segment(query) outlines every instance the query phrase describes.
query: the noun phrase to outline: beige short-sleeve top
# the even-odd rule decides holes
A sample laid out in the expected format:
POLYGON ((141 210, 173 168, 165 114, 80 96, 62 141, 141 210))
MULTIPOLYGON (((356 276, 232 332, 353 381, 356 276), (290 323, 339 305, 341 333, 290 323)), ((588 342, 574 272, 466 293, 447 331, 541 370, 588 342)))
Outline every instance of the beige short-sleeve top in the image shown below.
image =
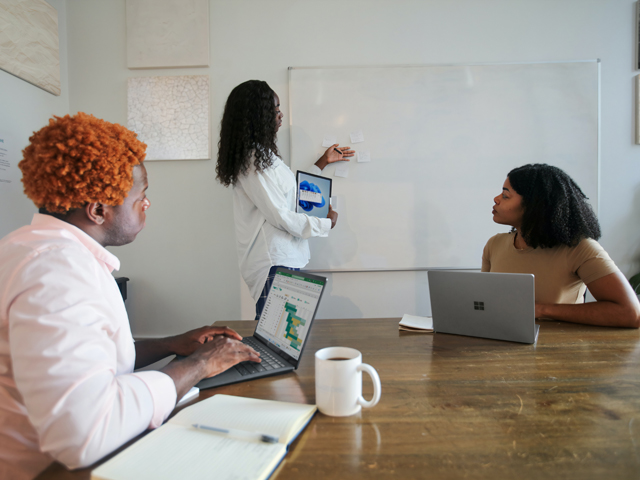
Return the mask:
POLYGON ((563 245, 550 248, 527 248, 521 251, 514 246, 515 233, 503 233, 491 237, 483 250, 482 265, 482 272, 527 273, 535 274, 535 292, 536 302, 554 304, 566 304, 583 303, 586 285, 609 274, 619 272, 618 268, 598 242, 592 239, 583 239, 574 248, 563 245))

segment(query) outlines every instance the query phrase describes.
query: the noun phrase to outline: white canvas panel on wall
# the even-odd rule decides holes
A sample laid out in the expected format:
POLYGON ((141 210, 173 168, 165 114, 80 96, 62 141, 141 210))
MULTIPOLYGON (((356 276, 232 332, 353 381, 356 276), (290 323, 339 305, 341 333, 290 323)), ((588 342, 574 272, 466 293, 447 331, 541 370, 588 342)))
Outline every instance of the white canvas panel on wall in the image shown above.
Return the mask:
MULTIPOLYGON (((636 124, 635 126, 636 130, 636 136, 635 143, 640 145, 640 75, 635 76, 635 102, 636 124)), ((640 6, 639 9, 640 11, 640 6)))
POLYGON ((61 95, 58 25, 58 15, 56 10, 43 0, 3 0, 0 4, 0 68, 7 72, 57 96, 61 95))
POLYGON ((126 0, 127 49, 127 64, 129 68, 198 67, 209 67, 209 0, 126 0))
POLYGON ((199 75, 197 76, 170 76, 129 78, 128 83, 128 128, 137 133, 139 139, 147 144, 147 153, 146 160, 194 160, 210 158, 209 105, 209 75, 199 75))
POLYGON ((597 213, 599 159, 599 61, 488 65, 306 68, 290 69, 291 170, 304 170, 317 159, 324 137, 329 136, 359 152, 369 152, 370 162, 340 162, 327 166, 321 175, 333 177, 333 193, 339 200, 339 221, 327 238, 310 238, 311 256, 308 270, 356 271, 434 268, 480 268, 483 248, 490 236, 510 229, 492 222, 493 198, 500 193, 508 171, 528 163, 548 163, 562 168, 579 183, 597 213), (348 177, 336 176, 336 170, 341 164, 348 167, 348 177), (362 131, 363 142, 352 144, 351 133, 362 131))

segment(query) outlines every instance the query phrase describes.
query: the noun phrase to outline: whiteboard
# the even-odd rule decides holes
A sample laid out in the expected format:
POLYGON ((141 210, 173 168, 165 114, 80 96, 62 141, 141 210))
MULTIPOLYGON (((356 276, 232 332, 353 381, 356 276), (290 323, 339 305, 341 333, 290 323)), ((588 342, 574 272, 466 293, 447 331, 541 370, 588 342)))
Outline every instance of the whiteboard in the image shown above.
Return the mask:
POLYGON ((292 171, 305 170, 326 150, 320 146, 326 136, 334 136, 341 145, 351 145, 356 151, 370 152, 371 162, 360 163, 354 158, 348 164, 348 178, 334 176, 337 163, 327 166, 322 174, 333 178, 333 194, 337 199, 338 223, 327 238, 310 239, 311 257, 308 270, 354 271, 441 268, 479 268, 483 247, 490 236, 510 229, 492 222, 493 198, 500 193, 508 171, 528 163, 546 163, 560 167, 577 181, 597 212, 599 169, 599 61, 573 62, 482 65, 289 68, 289 111, 292 171), (362 131, 365 142, 352 144, 349 133, 362 131))

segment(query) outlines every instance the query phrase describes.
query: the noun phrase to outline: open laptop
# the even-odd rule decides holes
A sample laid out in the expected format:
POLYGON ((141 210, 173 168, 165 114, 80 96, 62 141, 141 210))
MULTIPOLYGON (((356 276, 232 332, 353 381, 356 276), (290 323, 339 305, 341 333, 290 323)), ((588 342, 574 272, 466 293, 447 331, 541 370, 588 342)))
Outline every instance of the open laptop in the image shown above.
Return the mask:
POLYGON ((526 274, 469 272, 434 270, 428 272, 428 276, 434 331, 438 333, 447 333, 532 344, 536 342, 539 328, 535 323, 535 296, 534 275, 526 274))
POLYGON ((200 381, 196 386, 202 389, 220 386, 288 372, 297 369, 303 351, 327 280, 323 277, 303 272, 278 268, 259 321, 253 336, 243 338, 243 342, 249 345, 261 354, 261 363, 243 362, 216 376, 200 381))

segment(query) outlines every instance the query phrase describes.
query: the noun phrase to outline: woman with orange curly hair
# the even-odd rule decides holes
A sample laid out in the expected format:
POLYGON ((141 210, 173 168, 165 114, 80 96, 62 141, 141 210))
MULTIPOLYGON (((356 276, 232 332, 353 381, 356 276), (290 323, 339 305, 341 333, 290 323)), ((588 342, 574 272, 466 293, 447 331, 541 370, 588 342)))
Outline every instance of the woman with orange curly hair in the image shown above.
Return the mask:
POLYGON ((249 347, 242 344, 239 334, 224 327, 203 327, 174 337, 133 342, 127 314, 118 288, 111 273, 120 266, 119 260, 103 247, 131 243, 144 226, 149 201, 146 196, 147 176, 143 163, 146 146, 128 129, 82 113, 73 116, 57 117, 33 135, 20 163, 26 193, 40 209, 31 223, 0 240, 0 447, 0 478, 31 479, 55 459, 72 468, 88 466, 147 429, 159 426, 193 385, 246 359, 260 363, 260 357, 249 347), (134 370, 172 354, 185 356, 158 371, 134 372, 134 370))

